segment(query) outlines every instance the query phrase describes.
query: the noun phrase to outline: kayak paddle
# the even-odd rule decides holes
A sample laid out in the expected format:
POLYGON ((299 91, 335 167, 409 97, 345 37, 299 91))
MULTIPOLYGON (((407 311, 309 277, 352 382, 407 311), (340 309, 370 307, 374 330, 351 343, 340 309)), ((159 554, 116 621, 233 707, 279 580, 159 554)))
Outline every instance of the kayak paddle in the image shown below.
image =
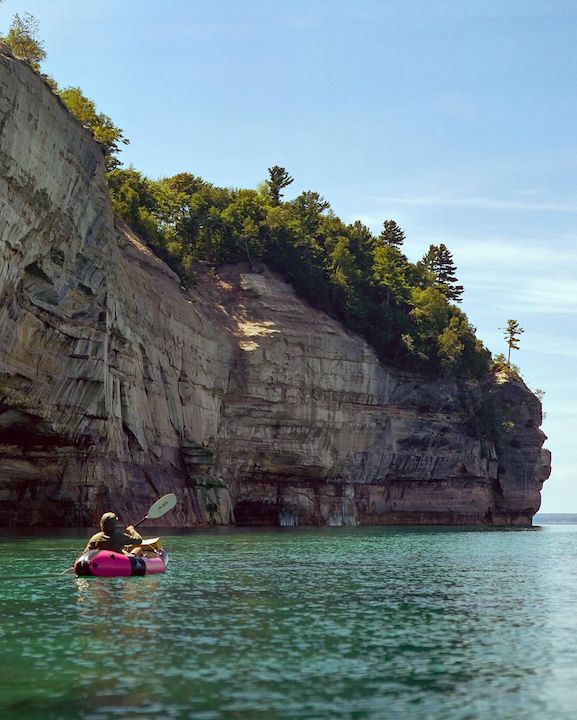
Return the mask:
POLYGON ((146 516, 141 520, 133 525, 134 529, 148 519, 156 519, 162 516, 175 507, 177 500, 175 493, 170 493, 165 495, 155 502, 150 508, 146 516))

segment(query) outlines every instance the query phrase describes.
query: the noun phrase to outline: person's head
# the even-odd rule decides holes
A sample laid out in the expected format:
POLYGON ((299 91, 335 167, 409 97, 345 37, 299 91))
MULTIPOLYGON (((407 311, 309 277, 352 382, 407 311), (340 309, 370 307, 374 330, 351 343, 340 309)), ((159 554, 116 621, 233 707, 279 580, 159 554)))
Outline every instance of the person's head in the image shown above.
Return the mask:
POLYGON ((117 523, 118 519, 115 513, 111 512, 108 512, 103 514, 100 520, 100 526, 103 532, 110 535, 114 533, 117 527, 117 523))

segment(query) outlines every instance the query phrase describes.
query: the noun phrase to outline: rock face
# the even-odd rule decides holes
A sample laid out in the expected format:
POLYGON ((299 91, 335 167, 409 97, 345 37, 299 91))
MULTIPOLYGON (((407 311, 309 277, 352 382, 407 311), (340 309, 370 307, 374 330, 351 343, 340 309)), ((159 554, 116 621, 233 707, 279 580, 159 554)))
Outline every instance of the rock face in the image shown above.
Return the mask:
POLYGON ((200 271, 196 288, 185 292, 175 275, 126 227, 114 223, 108 200, 100 148, 37 75, 0 49, 0 525, 91 525, 103 510, 116 509, 128 522, 140 518, 159 495, 175 491, 180 505, 160 522, 172 525, 219 523, 294 525, 299 524, 441 523, 529 524, 540 503, 540 490, 551 461, 542 447, 540 402, 521 382, 498 376, 483 383, 428 380, 384 368, 366 343, 297 298, 291 287, 265 268, 257 274, 242 266, 200 271))

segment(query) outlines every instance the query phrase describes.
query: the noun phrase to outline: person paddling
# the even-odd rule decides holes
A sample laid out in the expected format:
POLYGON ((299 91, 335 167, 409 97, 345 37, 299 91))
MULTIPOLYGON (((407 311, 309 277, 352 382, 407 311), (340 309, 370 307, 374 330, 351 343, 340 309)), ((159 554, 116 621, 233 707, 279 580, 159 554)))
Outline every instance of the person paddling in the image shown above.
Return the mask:
POLYGON ((117 524, 119 519, 115 513, 111 512, 105 512, 100 519, 100 524, 101 532, 97 533, 92 536, 83 552, 85 553, 91 550, 110 550, 114 552, 127 554, 126 547, 134 547, 131 554, 141 554, 141 549, 133 546, 141 545, 143 539, 141 535, 131 526, 126 527, 124 533, 117 524))

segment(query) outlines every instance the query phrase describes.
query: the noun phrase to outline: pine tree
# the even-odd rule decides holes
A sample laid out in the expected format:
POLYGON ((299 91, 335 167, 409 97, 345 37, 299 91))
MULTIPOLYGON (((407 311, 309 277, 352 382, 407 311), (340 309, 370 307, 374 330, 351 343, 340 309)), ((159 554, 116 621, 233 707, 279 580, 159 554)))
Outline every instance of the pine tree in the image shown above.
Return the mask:
POLYGON ((520 335, 525 332, 517 320, 508 319, 506 328, 503 328, 504 332, 504 337, 507 343, 508 347, 507 365, 510 365, 510 357, 512 349, 519 349, 520 335))
POLYGON ((384 244, 400 249, 404 242, 406 236, 398 224, 393 220, 386 220, 383 225, 383 229, 379 236, 379 240, 384 244))
POLYGON ((456 267, 454 263, 452 254, 443 243, 438 246, 430 245, 428 251, 421 261, 423 265, 435 275, 438 289, 450 300, 457 302, 461 302, 461 296, 464 290, 463 286, 458 284, 458 280, 456 276, 456 267))
POLYGON ((290 206, 296 211, 296 215, 300 226, 302 239, 305 240, 311 236, 318 230, 322 215, 325 211, 330 209, 330 205, 318 192, 312 191, 306 191, 290 202, 290 206))
POLYGON ((294 180, 284 168, 275 165, 268 169, 269 174, 269 178, 266 182, 269 188, 272 204, 274 206, 280 205, 280 199, 282 196, 282 190, 293 182, 294 180))

